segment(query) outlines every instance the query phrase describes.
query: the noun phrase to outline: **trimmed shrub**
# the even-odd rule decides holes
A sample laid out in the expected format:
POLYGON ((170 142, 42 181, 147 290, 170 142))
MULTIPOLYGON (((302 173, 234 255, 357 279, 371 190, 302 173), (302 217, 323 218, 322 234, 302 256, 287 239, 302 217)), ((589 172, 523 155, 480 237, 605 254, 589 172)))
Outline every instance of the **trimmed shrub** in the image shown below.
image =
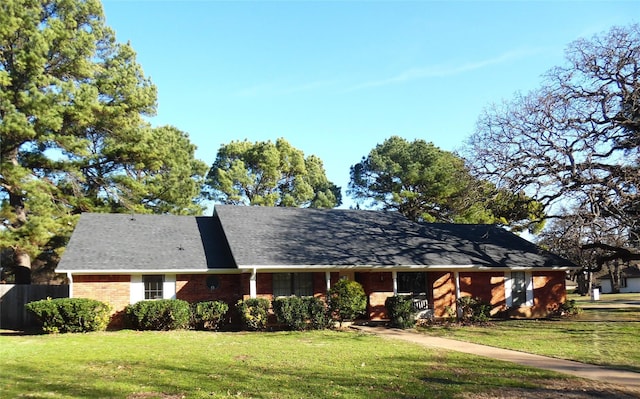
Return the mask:
POLYGON ((406 295, 398 295, 389 297, 385 301, 385 309, 386 307, 392 326, 403 329, 413 327, 415 323, 415 315, 416 313, 413 307, 413 302, 411 297, 406 295))
POLYGON ((194 304, 192 310, 193 320, 193 324, 196 329, 201 329, 214 331, 218 329, 225 315, 229 309, 229 307, 227 303, 220 301, 202 301, 194 304))
POLYGON ((469 296, 458 298, 457 305, 460 310, 460 321, 464 323, 484 323, 488 321, 490 317, 491 305, 482 301, 478 298, 474 298, 469 296))
POLYGON ((342 324, 343 321, 351 321, 364 314, 366 310, 367 303, 367 299, 362 285, 357 282, 345 279, 341 279, 329 290, 328 297, 329 307, 332 315, 342 324))
POLYGON ((327 328, 331 325, 331 321, 326 304, 322 299, 314 297, 302 297, 293 296, 289 297, 281 297, 276 299, 271 303, 278 322, 284 325, 291 330, 300 330, 313 329, 317 330, 327 328))
POLYGON ((267 326, 268 316, 268 312, 270 305, 269 299, 261 298, 250 298, 252 299, 241 300, 236 303, 236 309, 238 310, 243 327, 248 330, 259 331, 265 330, 267 326))
POLYGON ((60 298, 54 299, 48 298, 48 299, 31 302, 25 305, 25 308, 36 316, 42 324, 42 330, 47 333, 66 333, 101 331, 105 331, 110 320, 111 307, 107 304, 96 300, 85 298, 60 298))
POLYGON ((275 299, 272 303, 273 309, 278 323, 283 324, 290 330, 296 330, 300 331, 306 329, 307 327, 308 312, 306 308, 306 305, 302 298, 297 296, 291 296, 289 297, 280 297, 275 299))
POLYGON ((302 299, 306 304, 306 308, 308 312, 309 323, 308 328, 318 330, 330 328, 333 323, 326 301, 320 298, 312 297, 306 297, 302 299))
POLYGON ((151 330, 162 331, 188 328, 191 320, 191 309, 189 303, 183 300, 173 299, 162 299, 160 300, 150 300, 140 301, 125 308, 125 319, 130 327, 137 330, 151 330))

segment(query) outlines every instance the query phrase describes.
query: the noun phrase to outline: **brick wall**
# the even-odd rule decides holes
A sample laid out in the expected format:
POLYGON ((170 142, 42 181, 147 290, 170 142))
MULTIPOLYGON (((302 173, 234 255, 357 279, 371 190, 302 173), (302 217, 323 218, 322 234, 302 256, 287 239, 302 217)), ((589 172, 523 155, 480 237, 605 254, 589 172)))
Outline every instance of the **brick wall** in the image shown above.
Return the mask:
POLYGON ((121 311, 130 303, 130 275, 77 275, 73 277, 73 297, 80 298, 89 298, 101 301, 110 304, 113 308, 114 313, 121 311))
POLYGON ((542 317, 546 316, 552 311, 558 308, 560 304, 566 301, 566 291, 565 280, 566 276, 565 272, 559 271, 557 272, 533 273, 534 303, 532 310, 532 317, 542 317))
POLYGON ((237 274, 223 274, 215 275, 193 274, 180 274, 176 276, 176 298, 192 303, 204 301, 222 301, 232 306, 242 297, 241 286, 241 275, 237 274), (210 277, 215 277, 218 281, 218 286, 212 290, 208 287, 207 280, 210 277))
POLYGON ((451 307, 454 311, 456 308, 455 285, 454 277, 453 273, 447 272, 437 272, 433 273, 429 273, 429 281, 432 282, 433 295, 434 317, 447 317, 446 307, 451 307))
POLYGON ((73 297, 78 298, 89 298, 101 301, 107 303, 112 306, 112 316, 109 328, 118 328, 124 325, 123 317, 125 308, 130 302, 130 275, 77 275, 73 277, 73 297))
POLYGON ((487 272, 477 273, 469 272, 467 273, 459 273, 460 291, 461 296, 470 296, 479 299, 484 302, 492 305, 491 313, 495 314, 504 309, 506 304, 504 285, 504 273, 498 272, 493 273, 487 272))

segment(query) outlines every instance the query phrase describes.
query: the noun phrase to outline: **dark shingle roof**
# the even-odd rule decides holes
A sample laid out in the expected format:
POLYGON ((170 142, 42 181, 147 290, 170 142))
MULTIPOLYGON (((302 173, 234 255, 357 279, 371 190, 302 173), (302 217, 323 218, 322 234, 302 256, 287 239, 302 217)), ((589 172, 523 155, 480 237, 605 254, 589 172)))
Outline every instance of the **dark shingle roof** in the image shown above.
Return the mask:
POLYGON ((446 267, 450 266, 522 268, 561 268, 574 266, 568 261, 542 250, 534 244, 501 228, 489 225, 431 224, 412 222, 396 212, 259 207, 248 207, 216 205, 214 213, 218 216, 238 267, 299 266, 419 266, 446 267))
POLYGON ((235 268, 217 218, 167 215, 111 214, 86 213, 81 216, 57 269, 58 272, 96 270, 94 271, 155 270, 163 271, 170 270, 183 271, 197 270, 235 268))
POLYGON ((216 205, 213 217, 158 215, 103 214, 86 213, 82 215, 58 267, 57 272, 98 272, 167 271, 182 272, 245 268, 302 268, 310 266, 333 268, 342 267, 386 267, 479 268, 573 268, 572 264, 501 228, 488 225, 430 224, 412 222, 395 212, 234 206, 216 205))

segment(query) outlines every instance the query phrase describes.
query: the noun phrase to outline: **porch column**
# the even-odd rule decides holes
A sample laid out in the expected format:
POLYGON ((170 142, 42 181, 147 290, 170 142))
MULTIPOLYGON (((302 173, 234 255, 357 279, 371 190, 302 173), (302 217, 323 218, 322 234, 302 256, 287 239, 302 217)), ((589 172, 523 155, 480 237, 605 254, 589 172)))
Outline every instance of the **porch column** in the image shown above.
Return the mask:
POLYGON ((397 275, 397 271, 393 270, 395 271, 392 271, 393 290, 393 294, 396 295, 398 294, 398 286, 397 275))
POLYGON ((456 313, 459 318, 461 315, 460 309, 458 306, 458 300, 459 300, 461 296, 460 291, 460 287, 459 272, 455 271, 454 274, 455 295, 456 301, 456 313))
POLYGON ((326 287, 326 291, 328 292, 331 288, 331 273, 330 271, 326 271, 325 273, 326 287))
POLYGON ((257 270, 254 268, 250 277, 250 298, 252 298, 252 299, 257 297, 257 270))

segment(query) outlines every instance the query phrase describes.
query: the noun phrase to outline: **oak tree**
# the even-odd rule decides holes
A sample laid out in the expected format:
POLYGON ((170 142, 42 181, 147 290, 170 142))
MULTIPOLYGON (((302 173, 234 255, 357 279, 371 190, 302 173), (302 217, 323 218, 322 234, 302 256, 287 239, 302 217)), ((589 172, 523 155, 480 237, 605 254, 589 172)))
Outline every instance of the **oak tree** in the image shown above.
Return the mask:
MULTIPOLYGON (((582 232, 579 244, 584 249, 600 251, 592 268, 599 269, 606 262, 617 260, 625 262, 640 259, 638 248, 640 241, 640 63, 640 24, 626 27, 615 27, 590 39, 580 39, 570 44, 566 51, 566 65, 556 67, 548 71, 540 88, 524 95, 518 94, 510 101, 487 108, 478 120, 476 131, 470 138, 466 156, 479 177, 511 191, 523 191, 543 204, 549 218, 573 220, 581 225, 576 229, 582 232), (611 237, 625 237, 624 242, 612 242, 611 237)), ((562 228, 568 224, 554 224, 562 228)))

